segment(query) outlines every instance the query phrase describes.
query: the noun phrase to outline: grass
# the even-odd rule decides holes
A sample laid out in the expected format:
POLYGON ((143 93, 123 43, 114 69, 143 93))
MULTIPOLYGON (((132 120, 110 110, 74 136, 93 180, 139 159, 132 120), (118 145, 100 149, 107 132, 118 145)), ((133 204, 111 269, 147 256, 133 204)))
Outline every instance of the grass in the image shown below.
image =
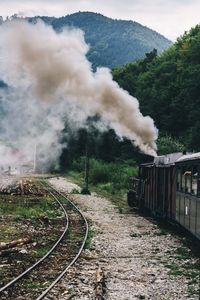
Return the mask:
POLYGON ((92 239, 95 235, 96 233, 95 229, 94 229, 90 227, 89 228, 88 235, 85 245, 84 249, 85 248, 86 249, 90 249, 91 247, 92 239))
POLYGON ((23 222, 29 220, 30 224, 35 227, 42 226, 44 224, 48 224, 49 220, 61 215, 61 210, 57 209, 56 211, 54 203, 51 198, 46 196, 40 197, 36 199, 32 196, 18 196, 4 195, 0 195, 0 214, 2 217, 0 221, 0 242, 9 242, 16 239, 20 238, 23 234, 27 235, 25 234, 30 231, 24 232, 23 226, 18 227, 18 224, 23 224, 23 222))
POLYGON ((190 253, 189 249, 182 247, 180 247, 176 249, 176 258, 180 259, 178 260, 182 260, 189 259, 191 257, 191 253, 190 253))
POLYGON ((141 237, 143 236, 139 233, 131 232, 130 235, 130 237, 141 237))
POLYGON ((84 182, 84 174, 83 172, 79 172, 75 170, 69 170, 66 174, 67 177, 72 179, 74 183, 79 184, 77 185, 83 186, 84 182))
POLYGON ((200 297, 200 288, 196 288, 192 286, 191 286, 189 287, 188 288, 188 295, 191 296, 195 295, 199 295, 199 299, 200 297))
POLYGON ((46 254, 49 250, 51 248, 47 247, 42 247, 44 248, 39 248, 35 250, 35 256, 39 258, 45 256, 43 255, 47 255, 46 254))
POLYGON ((80 194, 80 191, 78 189, 74 188, 73 188, 70 193, 71 194, 80 194))
POLYGON ((200 291, 199 292, 200 272, 200 264, 199 260, 196 261, 191 263, 187 261, 191 258, 191 254, 189 250, 184 247, 180 247, 176 249, 175 253, 174 258, 178 260, 178 263, 173 262, 169 264, 165 264, 165 267, 169 269, 169 273, 172 277, 183 276, 188 280, 188 295, 190 296, 194 295, 198 295, 200 291))
POLYGON ((169 233, 167 231, 163 229, 159 229, 159 230, 154 232, 153 235, 156 236, 161 236, 166 235, 169 233))
POLYGON ((29 281, 27 282, 25 282, 26 287, 30 289, 41 289, 45 287, 45 284, 43 283, 38 283, 40 282, 37 283, 29 281))
POLYGON ((151 234, 151 232, 149 231, 145 231, 141 233, 133 232, 130 233, 130 237, 135 237, 150 236, 151 234))
POLYGON ((95 184, 93 185, 100 184, 104 184, 104 188, 106 188, 108 192, 115 193, 116 190, 127 189, 128 185, 128 180, 130 176, 133 176, 137 175, 138 169, 136 165, 135 161, 131 160, 114 162, 107 163, 99 160, 93 159, 92 159, 90 163, 90 183, 95 184))
MULTIPOLYGON (((32 198, 29 199, 29 205, 25 206, 23 201, 22 201, 24 197, 21 196, 21 205, 19 201, 16 203, 11 201, 11 197, 8 197, 8 201, 4 201, 2 202, 0 198, 0 214, 3 215, 10 215, 15 216, 15 218, 33 219, 37 219, 46 216, 50 217, 48 218, 55 217, 59 211, 55 212, 55 208, 53 208, 51 200, 47 197, 43 197, 41 198, 39 203, 30 203, 32 202, 32 198)), ((5 195, 4 198, 5 200, 5 195)), ((15 199, 14 197, 13 200, 15 199)))
POLYGON ((21 236, 19 230, 15 227, 11 225, 13 224, 5 224, 0 226, 0 241, 3 242, 9 242, 10 240, 10 236, 12 236, 16 238, 21 236))
MULTIPOLYGON (((130 176, 136 176, 138 172, 138 168, 134 160, 129 160, 113 162, 106 162, 92 158, 90 159, 89 178, 89 187, 92 191, 97 192, 102 196, 106 196, 114 200, 113 202, 118 205, 120 209, 124 209, 124 205, 122 205, 122 202, 126 202, 126 195, 128 188, 128 182, 130 176)), ((83 157, 73 161, 70 171, 66 174, 69 178, 71 177, 75 183, 79 184, 82 187, 84 184, 84 162, 85 158, 83 157)))
MULTIPOLYGON (((105 183, 100 182, 95 184, 90 180, 89 186, 89 190, 96 193, 100 196, 105 197, 111 200, 111 201, 117 208, 119 212, 119 213, 123 213, 125 210, 129 209, 127 202, 127 196, 128 185, 128 181, 129 174, 133 175, 134 175, 134 170, 133 173, 129 170, 130 173, 126 175, 126 180, 119 184, 120 178, 120 176, 111 178, 109 182, 103 182, 105 183)), ((84 186, 84 172, 82 172, 74 170, 70 170, 66 175, 67 177, 80 186, 84 186)))

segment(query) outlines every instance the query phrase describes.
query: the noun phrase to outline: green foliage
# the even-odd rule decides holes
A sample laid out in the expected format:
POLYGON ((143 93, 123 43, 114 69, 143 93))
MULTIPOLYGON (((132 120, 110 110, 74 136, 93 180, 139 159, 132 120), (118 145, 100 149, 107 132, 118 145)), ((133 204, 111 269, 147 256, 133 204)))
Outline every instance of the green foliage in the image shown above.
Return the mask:
MULTIPOLYGON (((136 168, 127 166, 127 164, 123 163, 105 163, 101 161, 93 160, 92 164, 91 165, 90 178, 90 182, 95 185, 96 184, 102 183, 106 184, 111 183, 112 185, 112 192, 114 192, 114 190, 119 190, 123 188, 127 188, 128 186, 128 178, 136 174, 136 168)), ((104 186, 106 187, 108 191, 108 185, 104 186)))
POLYGON ((110 194, 113 194, 114 193, 113 188, 113 184, 110 182, 106 182, 108 183, 98 183, 98 189, 102 190, 110 194))
MULTIPOLYGON (((98 66, 104 66, 112 68, 118 66, 123 65, 131 61, 140 59, 144 57, 145 53, 150 51, 155 48, 160 52, 161 52, 172 44, 172 43, 163 36, 152 30, 135 22, 129 21, 115 20, 105 17, 100 14, 88 12, 81 12, 59 18, 45 17, 41 17, 47 24, 51 24, 55 30, 60 31, 64 26, 77 27, 83 30, 85 34, 85 40, 90 46, 88 57, 95 69, 98 66)), ((35 22, 37 18, 29 18, 30 22, 35 22)))
MULTIPOLYGON (((68 145, 68 149, 64 149, 60 159, 61 171, 66 172, 66 170, 76 171, 81 172, 83 169, 84 171, 85 161, 84 157, 87 143, 88 153, 90 157, 94 157, 98 160, 101 160, 105 162, 115 162, 121 160, 131 160, 133 159, 137 161, 139 160, 141 155, 138 150, 134 148, 131 142, 125 139, 120 141, 112 129, 105 132, 99 132, 96 128, 91 125, 87 132, 83 129, 79 130, 76 136, 71 136, 70 140, 64 141, 68 145)), ((67 127, 65 130, 67 131, 67 127)))
POLYGON ((1 202, 0 200, 0 214, 3 215, 8 215, 6 214, 14 215, 18 218, 33 219, 37 219, 42 217, 47 216, 50 218, 55 216, 55 211, 51 203, 48 199, 41 199, 41 200, 39 204, 33 204, 30 206, 24 206, 22 201, 22 205, 14 203, 10 202, 12 201, 6 202, 1 202))
POLYGON ((109 182, 111 173, 113 170, 113 164, 106 164, 105 162, 96 160, 97 159, 91 159, 90 164, 90 181, 92 184, 103 183, 109 182))
MULTIPOLYGON (((189 33, 185 33, 182 37, 178 39, 176 43, 159 56, 152 53, 143 60, 136 63, 132 63, 120 68, 113 70, 114 79, 131 94, 139 99, 141 109, 143 114, 152 116, 161 133, 166 133, 171 136, 175 144, 171 149, 174 150, 182 148, 179 141, 183 142, 188 150, 200 151, 200 140, 199 136, 200 124, 199 118, 200 114, 200 95, 199 91, 200 81, 200 25, 195 26, 189 33)), ((166 142, 170 151, 171 138, 162 138, 159 142, 164 154, 166 151, 166 142)))
POLYGON ((77 159, 73 160, 71 166, 71 170, 78 171, 78 172, 82 172, 84 170, 85 162, 85 157, 82 156, 77 159))
POLYGON ((184 152, 186 149, 185 145, 184 145, 177 139, 170 137, 172 136, 167 135, 165 136, 160 136, 158 139, 157 143, 158 149, 158 153, 159 155, 163 155, 171 153, 180 152, 184 152))
POLYGON ((87 239, 84 247, 86 249, 90 249, 91 248, 92 240, 96 233, 95 229, 90 227, 89 227, 87 239))
POLYGON ((71 194, 80 194, 80 191, 77 189, 75 188, 74 187, 70 193, 71 194))
MULTIPOLYGON (((117 191, 128 188, 128 180, 130 176, 136 176, 138 170, 136 166, 136 162, 134 160, 130 160, 115 162, 110 162, 110 163, 92 158, 89 164, 90 165, 89 170, 89 183, 95 186, 97 186, 101 189, 113 194, 117 191)), ((75 171, 80 172, 79 161, 81 164, 85 157, 81 157, 72 163, 73 169, 75 171), (74 168, 76 165, 77 169, 74 168)), ((84 167, 82 163, 83 170, 82 168, 82 177, 83 175, 84 167)))
POLYGON ((45 246, 45 247, 35 249, 35 251, 34 255, 37 257, 43 257, 50 249, 50 248, 45 246))

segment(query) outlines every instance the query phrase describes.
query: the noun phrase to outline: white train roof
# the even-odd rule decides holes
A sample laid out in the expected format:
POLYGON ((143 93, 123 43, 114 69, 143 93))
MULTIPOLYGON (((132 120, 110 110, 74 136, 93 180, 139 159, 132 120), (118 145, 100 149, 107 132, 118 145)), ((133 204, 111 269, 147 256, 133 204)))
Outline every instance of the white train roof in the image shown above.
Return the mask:
POLYGON ((156 167, 175 165, 175 163, 177 163, 191 160, 195 160, 200 159, 200 152, 194 153, 188 153, 184 154, 181 152, 176 152, 178 153, 173 153, 160 156, 154 157, 154 158, 152 162, 141 164, 144 166, 150 167, 153 165, 158 166, 156 167))
POLYGON ((200 159, 200 152, 196 152, 198 153, 195 153, 183 155, 178 159, 177 158, 176 162, 182 162, 190 160, 200 159))
POLYGON ((165 155, 155 157, 153 163, 157 166, 167 165, 171 165, 175 163, 177 160, 183 156, 183 153, 181 152, 176 152, 178 153, 173 153, 165 155))

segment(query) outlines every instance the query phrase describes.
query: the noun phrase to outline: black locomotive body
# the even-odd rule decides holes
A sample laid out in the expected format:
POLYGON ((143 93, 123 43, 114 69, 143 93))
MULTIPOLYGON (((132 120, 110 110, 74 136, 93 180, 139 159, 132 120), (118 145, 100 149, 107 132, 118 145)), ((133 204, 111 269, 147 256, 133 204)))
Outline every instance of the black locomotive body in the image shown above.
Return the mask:
POLYGON ((184 227, 199 239, 200 239, 200 153, 184 155, 181 153, 174 153, 163 156, 159 156, 153 159, 152 162, 140 165, 138 178, 130 178, 130 188, 128 194, 128 202, 130 206, 136 206, 143 210, 147 210, 152 214, 160 217, 174 220, 184 227))

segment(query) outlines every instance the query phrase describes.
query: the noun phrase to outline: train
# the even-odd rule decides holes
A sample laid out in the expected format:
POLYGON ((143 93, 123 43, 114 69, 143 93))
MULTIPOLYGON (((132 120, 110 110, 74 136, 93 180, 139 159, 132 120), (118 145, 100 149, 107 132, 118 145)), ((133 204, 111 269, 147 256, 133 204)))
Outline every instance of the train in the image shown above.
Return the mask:
POLYGON ((148 211, 151 215, 177 222, 199 240, 200 240, 200 152, 196 153, 179 153, 173 153, 148 159, 148 161, 140 164, 139 169, 138 177, 134 178, 130 178, 129 189, 127 196, 128 203, 130 207, 136 207, 141 210, 148 211))

